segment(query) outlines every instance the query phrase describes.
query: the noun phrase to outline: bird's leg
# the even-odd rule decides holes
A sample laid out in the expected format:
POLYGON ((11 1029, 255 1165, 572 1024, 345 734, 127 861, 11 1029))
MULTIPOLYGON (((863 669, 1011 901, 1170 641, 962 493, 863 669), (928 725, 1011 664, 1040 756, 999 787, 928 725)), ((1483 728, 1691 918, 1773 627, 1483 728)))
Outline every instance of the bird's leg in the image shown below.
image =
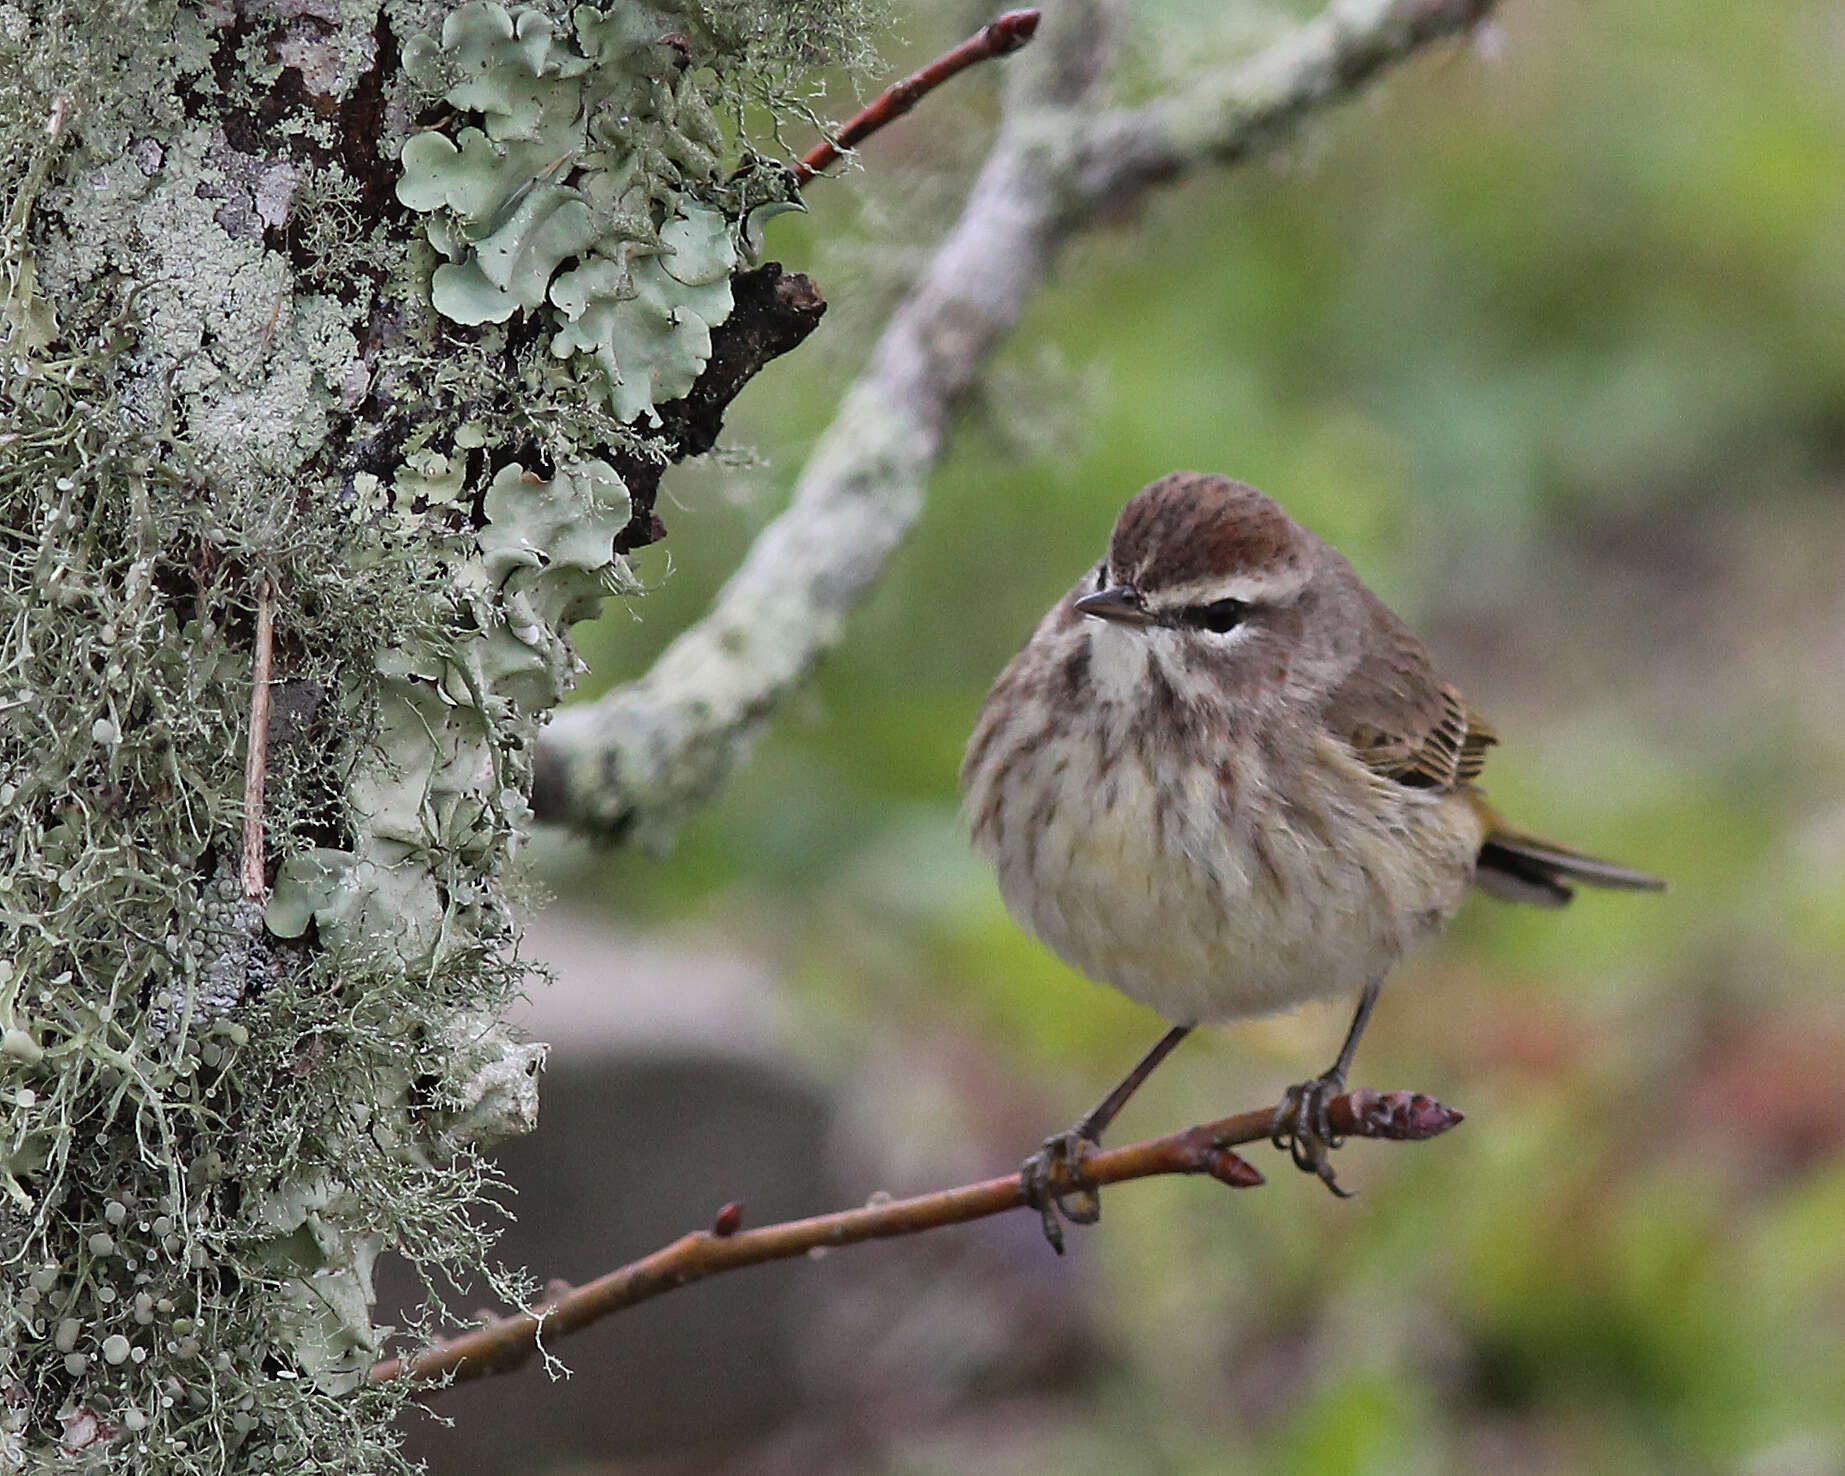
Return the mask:
POLYGON ((1183 1024, 1170 1028, 1102 1101, 1072 1127, 1045 1140, 1040 1149, 1025 1160, 1020 1172, 1026 1202, 1040 1211, 1045 1238, 1059 1255, 1065 1253, 1059 1214, 1073 1223, 1094 1224, 1101 1214, 1098 1188, 1082 1183, 1081 1160, 1091 1146, 1098 1146, 1104 1131, 1157 1066, 1194 1028, 1183 1024), (1050 1186, 1060 1164, 1077 1188, 1061 1197, 1052 1193, 1050 1186))
POLYGON ((1271 1138, 1275 1146, 1288 1152, 1297 1168, 1315 1174, 1338 1197, 1351 1197, 1351 1192, 1339 1187, 1328 1155, 1343 1142, 1332 1133, 1327 1114, 1327 1102, 1345 1089, 1347 1075, 1358 1044, 1385 982, 1381 974, 1365 985, 1342 1047, 1334 1064, 1318 1078, 1290 1087, 1274 1115, 1271 1138))

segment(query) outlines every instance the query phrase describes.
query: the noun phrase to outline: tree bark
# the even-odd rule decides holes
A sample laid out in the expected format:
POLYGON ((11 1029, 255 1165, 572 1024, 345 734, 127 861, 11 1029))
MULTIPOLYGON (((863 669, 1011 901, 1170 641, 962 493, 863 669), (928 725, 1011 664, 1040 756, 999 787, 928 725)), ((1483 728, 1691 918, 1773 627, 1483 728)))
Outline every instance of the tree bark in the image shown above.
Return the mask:
POLYGON ((338 5, 35 2, 0 15, 0 129, 8 160, 0 484, 0 1260, 11 1291, 0 1314, 0 1470, 64 1460, 138 1472, 384 1468, 397 1394, 372 1387, 371 1262, 386 1247, 448 1272, 483 1263, 481 1145, 532 1125, 541 1050, 499 1023, 524 974, 501 884, 527 823, 536 729, 575 680, 568 628, 626 580, 623 552, 660 535, 653 499, 664 468, 712 445, 727 403, 764 364, 802 341, 825 307, 811 282, 746 260, 760 213, 792 203, 786 171, 728 161, 714 115, 746 75, 772 76, 850 36, 850 6, 607 7, 410 0, 338 5))

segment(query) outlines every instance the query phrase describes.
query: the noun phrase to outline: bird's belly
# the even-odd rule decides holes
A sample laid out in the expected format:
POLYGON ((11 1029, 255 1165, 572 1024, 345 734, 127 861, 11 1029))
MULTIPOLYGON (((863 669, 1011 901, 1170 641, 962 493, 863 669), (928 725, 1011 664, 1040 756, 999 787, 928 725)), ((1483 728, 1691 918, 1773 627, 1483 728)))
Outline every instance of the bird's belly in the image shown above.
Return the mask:
POLYGON ((1461 797, 1403 789, 1333 755, 1335 770, 1292 766, 1285 808, 1264 774, 1245 771, 1233 782, 1199 765, 1162 794, 1132 760, 1090 784, 1060 784, 1058 804, 1031 810, 1013 844, 990 848, 1009 909, 1066 962, 1183 1024, 1266 1013, 1353 990, 1389 968, 1410 940, 1442 923, 1459 905, 1480 841, 1478 825, 1461 797))

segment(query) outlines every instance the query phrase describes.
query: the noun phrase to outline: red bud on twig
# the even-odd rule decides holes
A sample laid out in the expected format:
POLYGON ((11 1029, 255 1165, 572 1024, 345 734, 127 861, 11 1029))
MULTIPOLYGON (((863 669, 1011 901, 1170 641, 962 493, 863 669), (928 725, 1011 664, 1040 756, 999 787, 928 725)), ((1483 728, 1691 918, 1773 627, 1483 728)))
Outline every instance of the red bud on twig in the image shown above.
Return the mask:
POLYGON ((1352 1135, 1402 1141, 1421 1141, 1444 1133, 1464 1120, 1463 1114, 1422 1093, 1404 1090, 1381 1092, 1370 1089, 1360 1089, 1349 1094, 1350 1113, 1354 1124, 1348 1130, 1352 1135))
POLYGON ((1228 1148, 1219 1148, 1212 1153, 1204 1160, 1204 1171, 1217 1180, 1233 1188, 1247 1188, 1260 1186, 1266 1182, 1261 1172, 1241 1156, 1228 1148))

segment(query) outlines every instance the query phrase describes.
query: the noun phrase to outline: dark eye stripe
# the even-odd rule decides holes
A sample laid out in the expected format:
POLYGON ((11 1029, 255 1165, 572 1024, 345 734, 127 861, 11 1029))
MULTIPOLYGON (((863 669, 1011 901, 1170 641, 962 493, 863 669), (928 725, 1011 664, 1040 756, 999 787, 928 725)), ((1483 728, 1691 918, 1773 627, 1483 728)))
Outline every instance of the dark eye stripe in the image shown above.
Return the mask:
POLYGON ((1186 607, 1179 612, 1180 622, 1216 633, 1227 633, 1243 621, 1249 608, 1245 602, 1227 597, 1207 604, 1186 607))

